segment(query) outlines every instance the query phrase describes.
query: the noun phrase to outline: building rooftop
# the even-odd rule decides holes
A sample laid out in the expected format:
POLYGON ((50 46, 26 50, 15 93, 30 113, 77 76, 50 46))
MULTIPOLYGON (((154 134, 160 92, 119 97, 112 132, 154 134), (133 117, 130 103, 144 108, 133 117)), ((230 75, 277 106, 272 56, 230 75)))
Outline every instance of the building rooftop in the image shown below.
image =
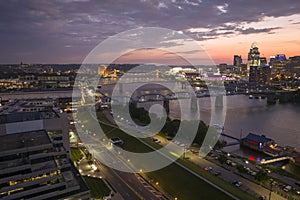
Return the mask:
POLYGON ((0 124, 11 123, 17 122, 30 121, 46 119, 59 118, 59 115, 53 110, 47 110, 49 111, 44 110, 46 111, 42 111, 36 112, 37 111, 31 112, 19 112, 0 115, 0 124))
POLYGON ((54 107, 54 101, 51 99, 32 99, 30 100, 16 100, 10 101, 6 103, 2 106, 0 106, 0 115, 8 114, 12 113, 28 111, 43 111, 48 110, 54 107))
POLYGON ((274 140, 271 140, 273 139, 268 138, 263 135, 258 135, 253 133, 249 133, 244 139, 245 139, 253 141, 260 143, 266 143, 274 140))
POLYGON ((0 152, 2 152, 16 149, 30 147, 42 145, 51 143, 51 142, 45 130, 38 130, 40 131, 21 132, 23 133, 8 134, 0 136, 1 145, 0 146, 0 152))

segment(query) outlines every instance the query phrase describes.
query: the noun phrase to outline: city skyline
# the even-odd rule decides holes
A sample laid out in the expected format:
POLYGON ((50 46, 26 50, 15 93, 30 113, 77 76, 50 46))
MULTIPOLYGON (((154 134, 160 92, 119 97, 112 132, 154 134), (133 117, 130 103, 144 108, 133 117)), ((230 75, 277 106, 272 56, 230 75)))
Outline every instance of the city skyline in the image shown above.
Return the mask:
MULTIPOLYGON (((288 57, 300 55, 300 44, 297 38, 300 32, 299 26, 300 22, 300 4, 295 1, 274 1, 270 2, 252 1, 241 1, 237 2, 223 1, 200 1, 193 0, 152 1, 142 0, 134 3, 127 1, 116 1, 112 3, 108 1, 97 2, 88 0, 63 0, 54 2, 40 1, 1 1, 1 50, 0 63, 81 63, 91 50, 102 41, 111 36, 130 29, 142 27, 161 27, 175 30, 185 34, 197 41, 200 46, 207 52, 215 63, 233 63, 233 55, 241 55, 245 61, 250 47, 253 42, 257 42, 262 56, 268 58, 273 55, 284 54, 288 57)), ((197 58, 197 54, 188 54, 192 57, 197 58)), ((136 59, 131 56, 131 60, 136 59)))

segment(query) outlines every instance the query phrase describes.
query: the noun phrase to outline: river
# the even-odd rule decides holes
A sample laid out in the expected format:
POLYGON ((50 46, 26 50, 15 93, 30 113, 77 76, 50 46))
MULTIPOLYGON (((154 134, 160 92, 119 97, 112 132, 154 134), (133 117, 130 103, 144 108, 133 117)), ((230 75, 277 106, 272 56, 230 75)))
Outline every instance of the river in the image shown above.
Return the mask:
MULTIPOLYGON (((250 132, 258 134, 262 134, 275 140, 279 145, 284 146, 288 145, 295 147, 300 147, 300 104, 292 103, 281 104, 277 103, 276 105, 267 105, 266 99, 249 99, 248 96, 242 95, 238 95, 234 96, 226 96, 226 105, 221 113, 221 119, 226 112, 224 127, 224 132, 229 135, 239 138, 242 131, 242 137, 244 137, 250 132)), ((212 113, 216 113, 212 109, 210 98, 200 98, 199 100, 200 112, 200 117, 205 123, 213 125, 214 123, 210 123, 212 113)), ((181 115, 188 119, 188 112, 184 112, 181 114, 179 107, 179 103, 175 101, 170 101, 170 117, 174 119, 180 119, 181 115)), ((138 105, 149 109, 153 103, 145 103, 138 105)), ((191 109, 185 104, 182 105, 187 107, 182 110, 191 109)), ((182 101, 188 101, 187 99, 182 101)))

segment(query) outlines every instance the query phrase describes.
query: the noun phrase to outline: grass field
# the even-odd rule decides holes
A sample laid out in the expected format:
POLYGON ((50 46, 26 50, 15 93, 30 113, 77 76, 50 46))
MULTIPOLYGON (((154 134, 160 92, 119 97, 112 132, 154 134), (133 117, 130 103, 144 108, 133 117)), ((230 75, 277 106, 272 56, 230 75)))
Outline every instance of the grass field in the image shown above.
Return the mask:
POLYGON ((71 160, 74 161, 80 160, 83 156, 83 155, 80 149, 78 148, 71 147, 70 151, 71 149, 71 160))
POLYGON ((91 177, 86 176, 82 177, 84 178, 91 192, 91 197, 94 198, 99 199, 105 197, 103 196, 108 196, 110 194, 110 190, 106 185, 102 179, 91 177))

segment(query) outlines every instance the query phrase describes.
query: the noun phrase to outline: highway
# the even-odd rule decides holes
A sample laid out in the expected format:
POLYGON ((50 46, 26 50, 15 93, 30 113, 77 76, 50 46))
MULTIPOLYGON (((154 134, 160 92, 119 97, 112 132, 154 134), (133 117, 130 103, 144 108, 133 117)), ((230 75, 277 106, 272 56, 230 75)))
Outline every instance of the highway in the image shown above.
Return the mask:
MULTIPOLYGON (((141 199, 150 200, 159 200, 166 199, 162 195, 142 179, 134 173, 129 173, 118 171, 106 166, 98 161, 96 161, 98 167, 103 176, 113 187, 122 197, 124 199, 137 200, 141 199)), ((108 145, 106 145, 99 141, 99 139, 94 137, 89 134, 85 134, 83 130, 77 125, 77 131, 81 131, 80 138, 83 143, 88 145, 85 145, 94 158, 102 158, 99 160, 104 160, 108 163, 114 164, 120 166, 128 171, 132 171, 129 165, 125 161, 121 159, 121 157, 116 156, 114 150, 108 145)))

